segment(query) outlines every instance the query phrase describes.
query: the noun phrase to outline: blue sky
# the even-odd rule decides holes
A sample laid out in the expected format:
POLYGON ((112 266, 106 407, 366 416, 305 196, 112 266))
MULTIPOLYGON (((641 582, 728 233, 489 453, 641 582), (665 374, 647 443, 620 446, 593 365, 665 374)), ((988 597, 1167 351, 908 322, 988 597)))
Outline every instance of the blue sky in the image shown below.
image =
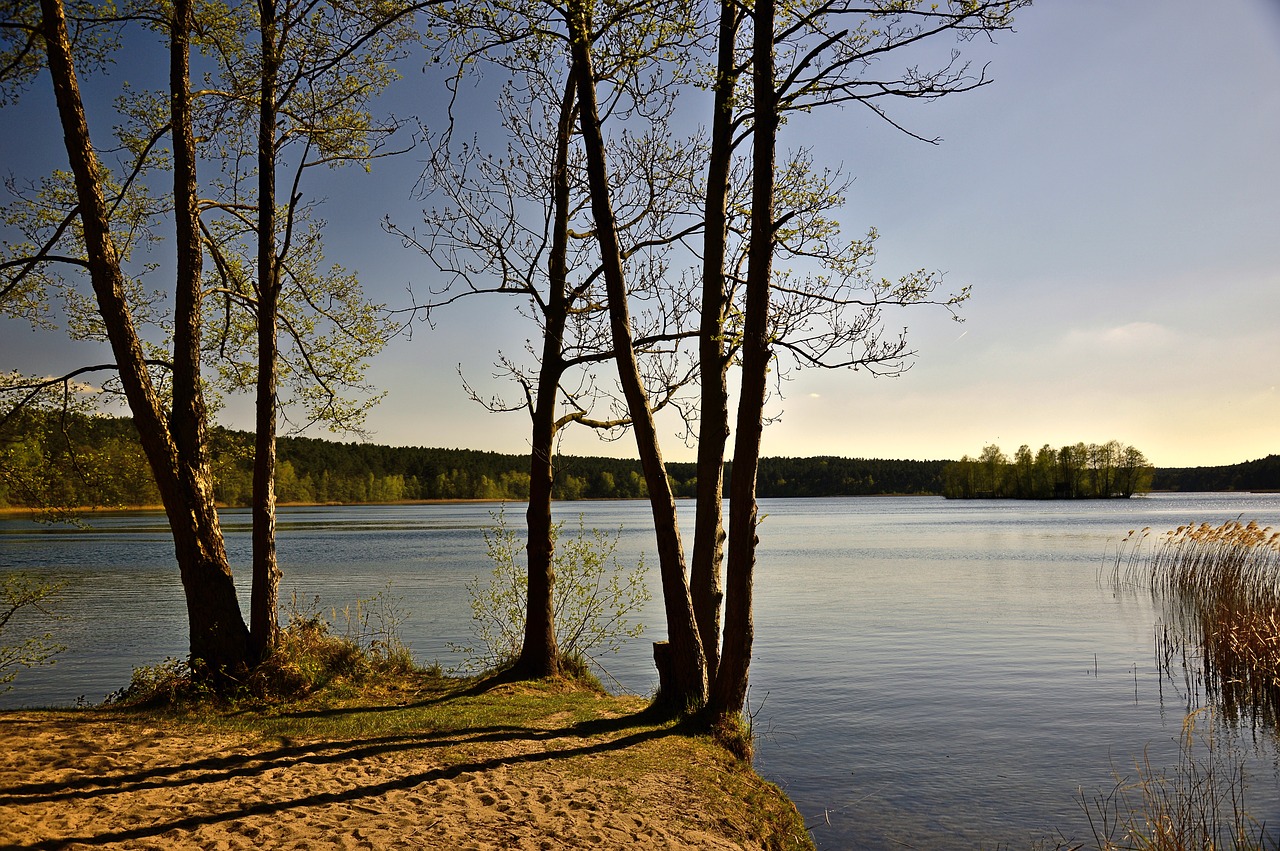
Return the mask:
MULTIPOLYGON (((773 407, 782 418, 765 431, 765 454, 921 458, 960 457, 994 441, 1011 453, 1017 446, 1124 440, 1162 466, 1229 463, 1280 451, 1280 398, 1275 370, 1280 354, 1280 86, 1280 3, 1275 0, 1042 0, 994 43, 965 45, 966 54, 990 63, 991 86, 938 102, 895 106, 894 117, 922 135, 943 137, 935 147, 909 139, 864 110, 818 112, 794 119, 780 145, 812 144, 819 163, 838 165, 854 179, 840 220, 851 235, 879 228, 879 271, 890 278, 917 268, 942 271, 948 288, 974 288, 959 325, 940 311, 919 310, 890 321, 907 325, 919 357, 906 376, 876 380, 863 373, 798 373, 773 407)), ((370 376, 388 394, 368 420, 377 442, 522 452, 527 444, 527 417, 488 414, 465 398, 456 369, 482 384, 497 348, 517 352, 530 331, 505 301, 490 299, 443 313, 436 328, 393 343, 375 363, 370 376)), ((395 304, 432 283, 427 265, 379 229, 384 213, 408 223, 424 207, 409 191, 422 165, 412 155, 375 164, 372 176, 353 170, 331 174, 317 190, 328 197, 329 259, 359 271, 373 297, 395 304)), ((0 322, 0 367, 50 373, 100 357, 85 344, 72 345, 0 322)), ((10 171, 46 165, 61 139, 40 114, 48 93, 38 87, 0 133, 10 171)), ((422 103, 428 126, 440 92, 412 76, 399 86, 396 104, 422 103)), ((629 439, 601 444, 585 432, 567 438, 567 451, 632 455, 629 439)), ((232 425, 247 425, 245 404, 233 403, 224 416, 232 425)), ((669 459, 693 457, 672 437, 665 447, 669 459)))

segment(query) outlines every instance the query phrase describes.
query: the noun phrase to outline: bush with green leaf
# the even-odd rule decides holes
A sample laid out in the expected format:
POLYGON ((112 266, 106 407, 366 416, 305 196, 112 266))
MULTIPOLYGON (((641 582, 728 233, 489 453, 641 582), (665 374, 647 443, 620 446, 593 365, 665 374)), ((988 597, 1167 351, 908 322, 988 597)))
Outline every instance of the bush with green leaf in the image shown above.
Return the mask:
POLYGON ((15 617, 28 622, 22 625, 29 628, 32 615, 57 621, 58 616, 45 607, 46 601, 61 589, 62 585, 42 581, 27 574, 13 572, 0 576, 0 692, 8 691, 19 670, 54 663, 54 656, 66 648, 55 641, 51 632, 38 632, 23 635, 15 640, 5 633, 15 617))
MULTIPOLYGON (((630 567, 623 567, 616 556, 621 529, 614 533, 587 528, 581 515, 576 536, 565 536, 562 522, 553 526, 555 584, 553 593, 557 645, 562 658, 575 662, 587 662, 607 675, 600 658, 618 652, 627 640, 640 636, 644 625, 631 619, 652 598, 645 581, 643 557, 630 567)), ((492 514, 497 526, 484 531, 486 550, 495 567, 486 584, 480 576, 468 583, 475 643, 471 646, 449 645, 467 656, 462 669, 473 671, 500 669, 512 663, 521 653, 527 609, 527 574, 524 543, 518 533, 506 523, 503 511, 492 514)))

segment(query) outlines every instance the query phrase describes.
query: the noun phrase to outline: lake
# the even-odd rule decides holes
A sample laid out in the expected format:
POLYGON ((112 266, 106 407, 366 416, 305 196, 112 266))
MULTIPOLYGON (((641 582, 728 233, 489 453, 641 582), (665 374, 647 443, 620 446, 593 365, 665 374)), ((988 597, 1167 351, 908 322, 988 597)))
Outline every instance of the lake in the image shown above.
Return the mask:
MULTIPOLYGON (((1164 531, 1185 523, 1248 519, 1280 527, 1279 495, 1201 494, 1099 502, 949 501, 928 497, 763 500, 750 706, 758 736, 756 767, 795 799, 821 848, 1026 848, 1043 836, 1088 839, 1088 826, 1077 796, 1107 790, 1146 753, 1157 767, 1174 764, 1182 721, 1192 702, 1181 677, 1163 678, 1155 663, 1153 634, 1158 614, 1146 596, 1114 592, 1098 575, 1130 528, 1164 531)), ((185 656, 185 612, 164 515, 134 512, 92 515, 89 529, 43 527, 18 518, 0 519, 0 565, 68 583, 55 605, 66 618, 54 626, 67 649, 54 667, 22 672, 0 708, 96 701, 126 683, 132 666, 185 656)), ((482 535, 496 504, 284 508, 278 526, 283 598, 332 610, 387 588, 409 614, 400 631, 420 662, 461 663, 448 646, 470 638, 466 583, 489 572, 482 535)), ((656 687, 649 642, 664 636, 648 504, 637 502, 558 503, 556 513, 572 529, 582 513, 589 528, 622 529, 618 553, 627 561, 646 553, 654 601, 641 613, 646 635, 603 663, 622 688, 646 695, 656 687)), ((1273 734, 1236 738, 1250 756, 1252 810, 1271 824, 1280 823, 1280 778, 1273 734)), ((223 513, 229 549, 247 607, 250 516, 243 510, 223 513)), ((692 530, 692 503, 681 504, 683 529, 692 530)), ((508 523, 522 522, 523 505, 509 505, 508 523)))

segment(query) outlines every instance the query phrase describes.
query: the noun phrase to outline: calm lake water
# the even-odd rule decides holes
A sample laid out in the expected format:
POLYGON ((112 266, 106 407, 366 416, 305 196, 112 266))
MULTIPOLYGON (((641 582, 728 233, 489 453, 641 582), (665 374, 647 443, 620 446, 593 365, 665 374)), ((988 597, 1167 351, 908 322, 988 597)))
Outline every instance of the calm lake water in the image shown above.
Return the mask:
MULTIPOLYGON (((1280 495, 1161 495, 1121 502, 950 502, 932 497, 764 500, 750 707, 759 733, 757 769, 792 795, 821 848, 1023 848, 1046 836, 1086 839, 1090 835, 1077 795, 1108 789, 1146 753, 1155 765, 1173 765, 1188 701, 1181 678, 1162 678, 1154 662, 1153 630, 1158 614, 1144 596, 1113 593, 1098 573, 1128 530, 1240 518, 1280 527, 1280 495)), ((68 585, 55 604, 67 618, 54 626, 67 649, 55 667, 22 672, 0 708, 96 701, 126 683, 132 666, 185 655, 185 615, 167 527, 160 513, 94 515, 90 530, 38 526, 21 519, 0 519, 0 568, 26 570, 68 585)), ((278 526, 284 597, 338 608, 387 587, 409 613, 401 633, 420 662, 460 663, 448 646, 470 636, 466 583, 489 572, 482 535, 495 504, 283 509, 278 526)), ((622 532, 619 552, 625 560, 647 553, 654 600, 641 615, 649 631, 604 665, 625 689, 647 695, 656 686, 648 642, 664 636, 647 505, 638 501, 558 504, 559 518, 622 532)), ((1250 756, 1252 810, 1270 824, 1280 824, 1280 777, 1273 735, 1237 737, 1250 756)), ((248 565, 249 514, 227 511, 224 518, 233 564, 248 565)), ((692 529, 692 503, 681 506, 686 532, 692 529)), ((524 507, 512 504, 507 518, 518 525, 524 507)))

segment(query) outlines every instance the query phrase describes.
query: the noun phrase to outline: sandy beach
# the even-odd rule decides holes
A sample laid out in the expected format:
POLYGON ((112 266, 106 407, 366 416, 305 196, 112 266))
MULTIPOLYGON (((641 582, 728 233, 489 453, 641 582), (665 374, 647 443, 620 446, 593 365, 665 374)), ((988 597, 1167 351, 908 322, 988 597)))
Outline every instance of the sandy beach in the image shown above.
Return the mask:
MULTIPOLYGON (((757 835, 760 826, 726 819, 715 789, 753 810, 765 799, 791 807, 781 795, 714 745, 681 736, 667 726, 636 722, 643 700, 595 696, 600 709, 588 720, 568 715, 452 729, 402 729, 381 719, 369 735, 297 737, 104 710, 0 713, 0 848, 55 848, 366 848, 546 849, 563 848, 721 849, 777 847, 777 840, 757 835)), ((374 712, 366 708, 323 712, 374 712)))

